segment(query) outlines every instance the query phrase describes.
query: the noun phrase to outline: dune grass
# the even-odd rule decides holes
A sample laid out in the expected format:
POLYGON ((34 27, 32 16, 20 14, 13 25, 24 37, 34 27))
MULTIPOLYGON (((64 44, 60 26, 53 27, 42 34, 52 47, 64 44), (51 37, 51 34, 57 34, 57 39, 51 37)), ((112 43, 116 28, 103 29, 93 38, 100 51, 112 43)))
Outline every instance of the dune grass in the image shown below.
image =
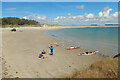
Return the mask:
POLYGON ((67 78, 118 78, 118 75, 120 76, 120 74, 118 74, 118 63, 118 58, 106 58, 102 60, 94 63, 89 67, 86 69, 81 71, 75 72, 71 75, 66 77, 67 78))

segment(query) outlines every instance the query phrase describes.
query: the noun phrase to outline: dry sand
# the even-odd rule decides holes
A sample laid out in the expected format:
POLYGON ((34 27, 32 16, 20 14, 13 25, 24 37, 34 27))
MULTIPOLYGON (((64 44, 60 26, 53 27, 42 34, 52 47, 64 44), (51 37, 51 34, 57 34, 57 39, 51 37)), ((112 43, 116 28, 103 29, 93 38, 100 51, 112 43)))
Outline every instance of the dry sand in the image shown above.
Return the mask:
POLYGON ((73 73, 74 71, 81 70, 87 67, 93 63, 94 62, 101 59, 102 58, 98 55, 97 54, 89 56, 78 56, 77 54, 81 52, 80 50, 66 50, 66 47, 55 47, 54 50, 54 55, 49 55, 49 45, 52 43, 59 42, 51 38, 44 34, 45 31, 48 30, 53 29, 57 29, 55 28, 21 28, 16 31, 18 32, 10 32, 10 30, 9 29, 3 30, 2 34, 3 42, 2 50, 3 60, 3 78, 13 78, 17 77, 22 78, 61 78, 67 75, 69 75, 73 73), (45 59, 38 58, 38 57, 40 53, 44 48, 46 52, 47 50, 47 55, 46 53, 47 58, 45 59))

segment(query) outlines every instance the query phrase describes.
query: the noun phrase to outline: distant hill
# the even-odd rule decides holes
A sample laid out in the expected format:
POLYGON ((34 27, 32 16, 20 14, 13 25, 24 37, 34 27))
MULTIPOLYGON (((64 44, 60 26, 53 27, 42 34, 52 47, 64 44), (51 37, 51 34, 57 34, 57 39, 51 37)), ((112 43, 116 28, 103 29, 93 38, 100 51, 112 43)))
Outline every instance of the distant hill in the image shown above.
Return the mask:
POLYGON ((38 23, 38 22, 34 20, 22 19, 15 17, 4 17, 6 18, 2 18, 2 25, 37 25, 38 23))

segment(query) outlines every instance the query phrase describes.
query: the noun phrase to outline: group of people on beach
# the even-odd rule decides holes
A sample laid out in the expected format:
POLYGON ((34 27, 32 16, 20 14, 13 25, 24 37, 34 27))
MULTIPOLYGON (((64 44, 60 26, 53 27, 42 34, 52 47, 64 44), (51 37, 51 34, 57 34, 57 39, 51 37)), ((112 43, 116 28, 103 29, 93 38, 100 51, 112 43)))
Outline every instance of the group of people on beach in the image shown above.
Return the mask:
MULTIPOLYGON (((45 59, 46 58, 45 53, 46 55, 46 51, 43 49, 44 50, 40 53, 39 58, 41 58, 45 59)), ((53 49, 54 49, 52 45, 49 47, 50 51, 50 55, 53 55, 53 49)))
MULTIPOLYGON (((93 51, 91 52, 87 52, 79 53, 78 56, 83 55, 89 55, 98 53, 100 51, 93 51)), ((44 50, 40 53, 39 58, 41 58, 45 59, 46 58, 45 53, 46 55, 46 51, 43 49, 44 50)), ((48 54, 53 55, 53 52, 54 48, 52 44, 49 48, 50 49, 50 53, 48 54)), ((73 47, 67 48, 67 50, 71 50, 81 48, 80 46, 77 46, 73 47)))

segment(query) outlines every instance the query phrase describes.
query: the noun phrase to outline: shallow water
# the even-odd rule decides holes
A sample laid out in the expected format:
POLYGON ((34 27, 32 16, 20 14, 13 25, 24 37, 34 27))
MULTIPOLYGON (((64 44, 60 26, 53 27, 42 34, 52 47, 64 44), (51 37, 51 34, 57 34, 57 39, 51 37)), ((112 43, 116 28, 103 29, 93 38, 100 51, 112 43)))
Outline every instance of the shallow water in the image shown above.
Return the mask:
POLYGON ((118 29, 120 28, 116 27, 96 27, 92 28, 72 28, 53 30, 47 31, 46 34, 53 38, 54 38, 61 42, 64 42, 65 45, 70 46, 80 46, 84 49, 81 50, 86 51, 88 51, 99 50, 102 55, 113 57, 114 55, 118 53, 118 29))

